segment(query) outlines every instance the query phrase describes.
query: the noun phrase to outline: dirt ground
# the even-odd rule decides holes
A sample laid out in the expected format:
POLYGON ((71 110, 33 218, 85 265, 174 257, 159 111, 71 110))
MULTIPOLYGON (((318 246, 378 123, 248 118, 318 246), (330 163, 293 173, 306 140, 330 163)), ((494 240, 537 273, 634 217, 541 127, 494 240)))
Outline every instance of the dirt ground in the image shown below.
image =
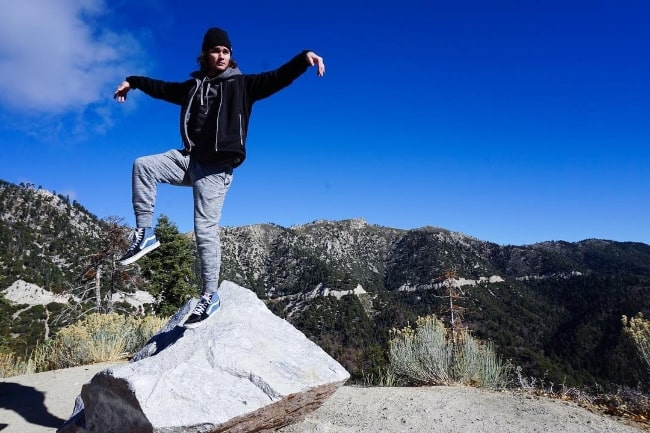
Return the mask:
MULTIPOLYGON (((278 433, 400 433, 407 432, 428 433, 526 433, 530 432, 549 433, 639 433, 648 431, 625 420, 595 413, 569 402, 510 392, 493 392, 465 387, 374 388, 343 386, 322 406, 301 422, 281 429, 278 433)), ((52 433, 71 415, 75 399, 84 383, 88 382, 94 375, 113 364, 99 364, 43 373, 0 379, 0 433, 52 433)))
POLYGON ((564 433, 600 432, 605 433, 638 433, 644 430, 628 421, 594 413, 573 403, 511 392, 492 392, 466 387, 375 388, 344 386, 337 391, 326 403, 301 422, 278 430, 283 433, 350 433, 373 432, 400 433, 404 432, 435 433, 465 432, 470 433, 525 433, 529 432, 564 433))

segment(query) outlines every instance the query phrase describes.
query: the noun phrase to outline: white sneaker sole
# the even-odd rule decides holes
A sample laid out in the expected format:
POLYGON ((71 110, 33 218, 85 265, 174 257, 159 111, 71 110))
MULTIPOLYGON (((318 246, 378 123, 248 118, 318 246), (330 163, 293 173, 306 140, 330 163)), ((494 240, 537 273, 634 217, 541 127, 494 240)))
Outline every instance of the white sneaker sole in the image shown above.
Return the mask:
POLYGON ((155 243, 148 247, 142 250, 136 254, 124 260, 117 262, 121 265, 124 266, 135 262, 148 253, 152 251, 160 246, 160 241, 156 241, 155 243))
MULTIPOLYGON (((208 315, 208 317, 201 321, 188 324, 184 323, 183 326, 184 328, 191 329, 197 328, 201 326, 207 322, 212 317, 217 313, 221 306, 221 303, 219 303, 219 307, 218 307, 208 315)), ((191 312, 190 315, 191 317, 191 312)))

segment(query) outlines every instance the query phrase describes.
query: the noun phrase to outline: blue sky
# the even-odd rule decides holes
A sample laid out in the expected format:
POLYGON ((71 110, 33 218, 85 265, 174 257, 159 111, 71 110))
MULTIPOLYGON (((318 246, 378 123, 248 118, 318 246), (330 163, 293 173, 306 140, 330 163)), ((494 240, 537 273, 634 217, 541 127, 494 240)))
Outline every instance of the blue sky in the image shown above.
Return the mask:
MULTIPOLYGON (((285 226, 325 219, 365 218, 371 224, 407 229, 433 225, 499 244, 521 245, 550 240, 576 241, 593 238, 650 243, 650 29, 650 3, 640 0, 541 1, 511 0, 438 0, 297 2, 293 1, 196 1, 0 0, 0 179, 15 183, 26 182, 69 196, 100 217, 117 216, 134 224, 130 201, 130 169, 134 158, 180 147, 177 107, 133 91, 124 105, 111 99, 114 89, 126 75, 144 75, 171 81, 183 81, 195 67, 203 33, 210 26, 224 27, 231 36, 234 57, 245 74, 275 69, 306 47, 324 57, 327 71, 320 79, 311 68, 290 87, 255 105, 249 131, 247 160, 237 171, 223 210, 222 225, 231 226, 269 222, 285 226)), ((159 190, 156 215, 165 214, 184 231, 192 230, 192 190, 164 185, 159 190)))

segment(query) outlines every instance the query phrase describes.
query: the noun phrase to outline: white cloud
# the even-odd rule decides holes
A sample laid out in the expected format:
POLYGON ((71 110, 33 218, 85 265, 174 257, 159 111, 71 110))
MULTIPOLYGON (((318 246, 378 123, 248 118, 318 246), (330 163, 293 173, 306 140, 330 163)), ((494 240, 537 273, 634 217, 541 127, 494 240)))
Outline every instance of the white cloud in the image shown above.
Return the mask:
POLYGON ((142 55, 143 51, 135 38, 129 33, 112 29, 104 24, 111 17, 103 0, 0 0, 0 94, 0 103, 6 107, 20 112, 58 114, 70 111, 82 111, 98 102, 104 102, 111 97, 113 90, 128 69, 137 69, 136 65, 143 61, 142 55))

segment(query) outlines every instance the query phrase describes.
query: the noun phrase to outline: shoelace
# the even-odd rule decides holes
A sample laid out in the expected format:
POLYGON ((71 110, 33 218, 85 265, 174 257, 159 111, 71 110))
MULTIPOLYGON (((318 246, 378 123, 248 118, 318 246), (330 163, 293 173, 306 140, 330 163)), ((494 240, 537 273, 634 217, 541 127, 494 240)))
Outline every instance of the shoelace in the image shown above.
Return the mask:
POLYGON ((205 298, 201 298, 201 299, 195 308, 193 314, 198 315, 202 315, 205 310, 209 304, 209 301, 205 298))
POLYGON ((127 250, 127 251, 131 251, 137 248, 141 241, 144 236, 144 230, 141 230, 135 229, 130 233, 129 237, 129 241, 131 242, 127 250))

